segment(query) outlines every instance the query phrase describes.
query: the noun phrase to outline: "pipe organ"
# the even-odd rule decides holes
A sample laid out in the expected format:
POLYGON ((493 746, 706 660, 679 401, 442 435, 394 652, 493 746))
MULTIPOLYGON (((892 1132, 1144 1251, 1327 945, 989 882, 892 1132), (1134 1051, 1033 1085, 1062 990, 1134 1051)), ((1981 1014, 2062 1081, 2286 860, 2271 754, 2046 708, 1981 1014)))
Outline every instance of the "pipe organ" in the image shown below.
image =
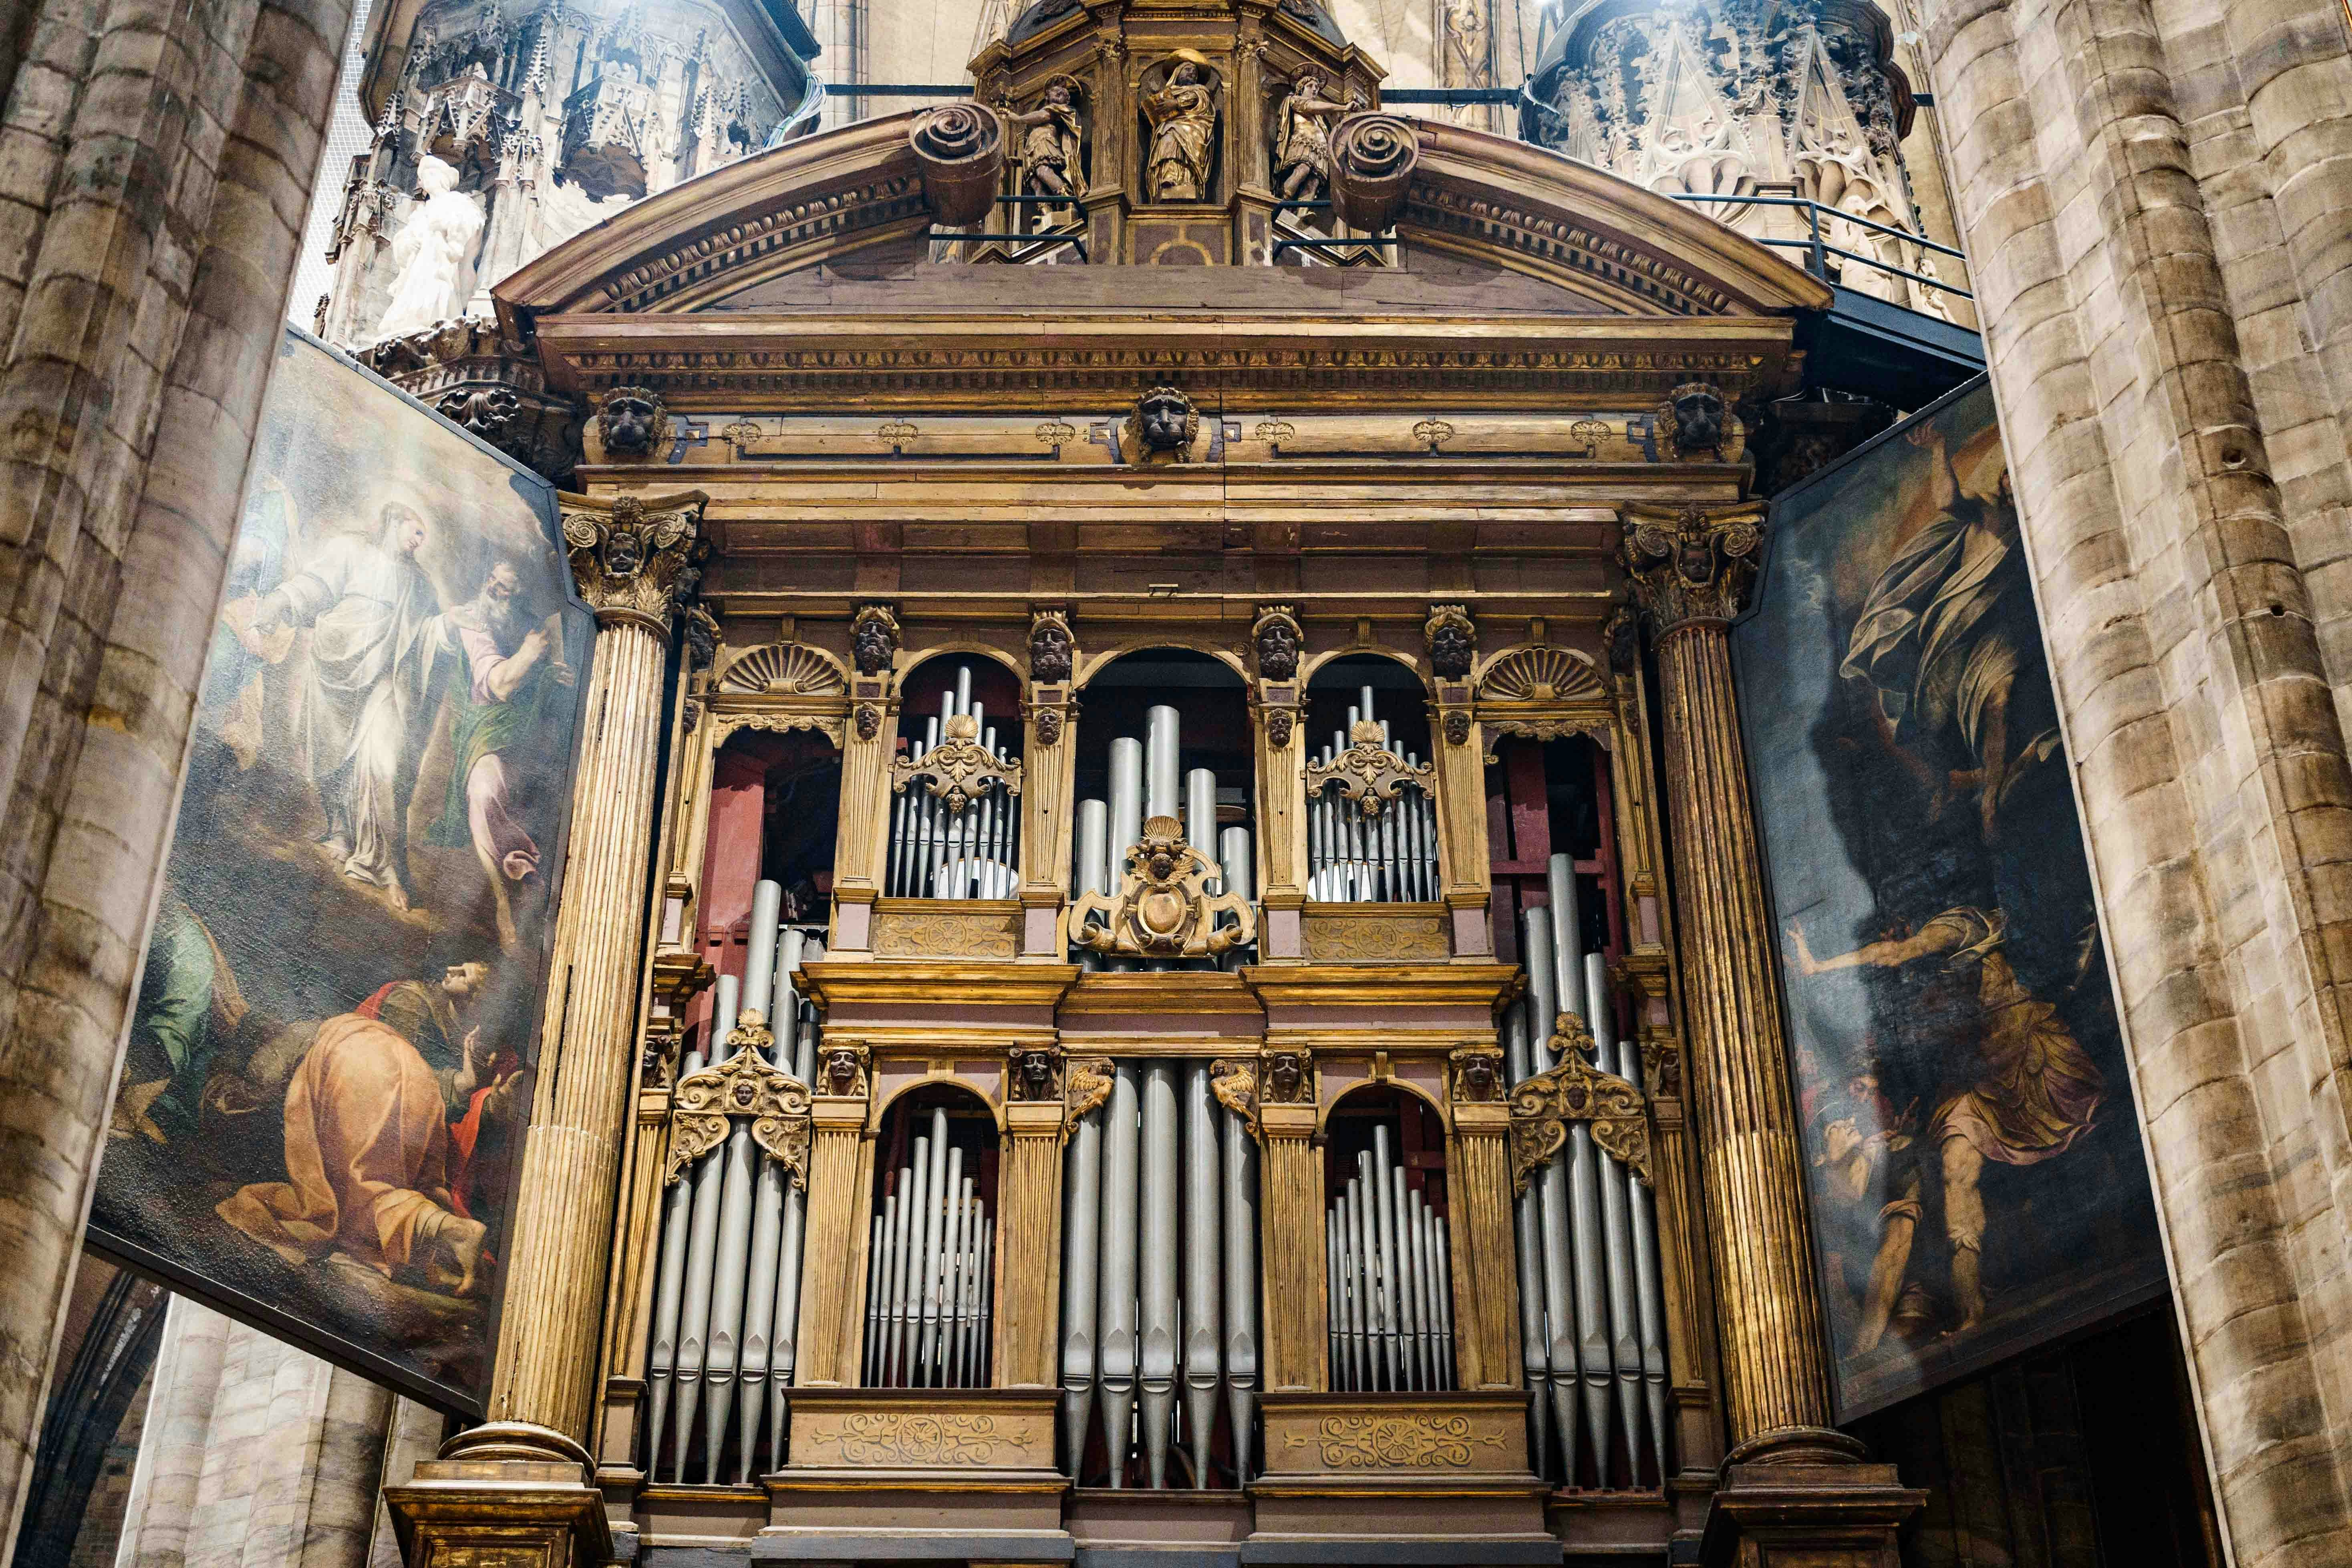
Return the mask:
POLYGON ((1329 1376, 1333 1387, 1356 1391, 1448 1390, 1455 1384, 1451 1268, 1445 1220, 1408 1181, 1405 1167, 1391 1157, 1391 1127, 1384 1122, 1374 1128, 1374 1147, 1357 1154, 1356 1167, 1326 1212, 1329 1376))
MULTIPOLYGON (((1528 1384, 1538 1394, 1530 1406, 1531 1438, 1538 1469, 1574 1486, 1588 1477, 1606 1485, 1614 1451, 1633 1475, 1663 1474, 1668 1431, 1664 1327, 1654 1199, 1649 1184, 1619 1159, 1600 1150, 1589 1124, 1571 1123, 1564 1147, 1536 1165, 1516 1207, 1522 1340, 1528 1384)), ((1528 995, 1505 1014, 1506 1058, 1515 1091, 1546 1070, 1552 1051, 1591 1052, 1590 1064, 1634 1084, 1642 1080, 1638 1048, 1618 1038, 1604 954, 1580 952, 1577 881, 1570 855, 1555 853, 1549 861, 1549 904, 1520 914, 1528 995), (1555 1033, 1541 1021, 1568 1017, 1585 1029, 1555 1033)))
MULTIPOLYGON (((649 1350, 647 1468, 682 1481, 698 1435, 702 1481, 718 1481, 731 1434, 735 1480, 749 1481, 760 1455, 780 1463, 787 1395, 794 1373, 807 1195, 777 1160, 760 1158, 752 1122, 736 1120, 720 1144, 674 1173, 662 1212, 658 1283, 649 1350)), ((751 1026, 730 1030, 718 1054, 757 1057, 803 1089, 813 1080, 819 1033, 816 1006, 799 988, 802 965, 824 956, 822 937, 780 921, 782 888, 765 879, 755 885, 745 975, 719 979, 715 1017, 751 1026)), ((689 1047, 681 1060, 680 1092, 706 1072, 706 1051, 689 1047)))
POLYGON ((964 1149, 950 1146, 948 1111, 936 1106, 929 1113, 926 1132, 912 1138, 908 1160, 896 1168, 895 1180, 873 1214, 869 1253, 878 1270, 866 1301, 864 1384, 871 1387, 985 1387, 988 1378, 994 1226, 984 1191, 964 1169, 964 1149))
POLYGON ((1436 806, 1421 760, 1413 752, 1391 752, 1391 724, 1375 714, 1373 687, 1360 687, 1359 701, 1348 708, 1346 727, 1334 731, 1308 772, 1308 898, 1322 901, 1402 902, 1435 900, 1440 891, 1436 806), (1340 775, 1351 753, 1402 763, 1385 798, 1376 785, 1351 795, 1358 783, 1340 775))
POLYGON ((1099 1437, 1103 1485, 1124 1489, 1132 1470, 1148 1489, 1168 1488, 1173 1465, 1192 1489, 1244 1485, 1249 1477, 1258 1365, 1256 1149, 1242 1113, 1219 1101, 1206 1060, 1124 1059, 1088 1067, 1090 1105, 1074 1122, 1066 1157, 1060 1375, 1063 1465, 1082 1484, 1097 1467, 1092 1443, 1099 1437))
MULTIPOLYGON (((1135 848, 1145 841, 1149 826, 1165 822, 1197 855, 1209 871, 1204 889, 1246 906, 1252 897, 1254 845, 1247 825, 1221 825, 1217 773, 1206 766, 1183 767, 1181 712, 1173 705, 1155 704, 1147 710, 1145 735, 1115 737, 1109 743, 1106 795, 1080 799, 1076 804, 1071 871, 1073 891, 1110 904, 1125 889, 1135 848)), ((1083 968, 1099 968, 1107 962, 1099 951, 1109 944, 1089 942, 1087 931, 1074 921, 1074 956, 1083 968)), ((1128 953, 1107 960, 1112 968, 1165 967, 1171 959, 1128 953)), ((1229 908, 1213 916, 1218 930, 1237 928, 1243 917, 1229 908)), ((1217 961, 1230 967, 1246 955, 1245 942, 1217 961)))
POLYGON ((895 896, 959 900, 1010 898, 1017 885, 1019 851, 1018 778, 1012 755, 988 721, 985 704, 973 700, 971 666, 959 665, 952 688, 941 694, 938 714, 925 716, 907 756, 898 766, 887 852, 888 889, 895 896), (927 779, 929 787, 910 791, 907 785, 913 779, 927 779))

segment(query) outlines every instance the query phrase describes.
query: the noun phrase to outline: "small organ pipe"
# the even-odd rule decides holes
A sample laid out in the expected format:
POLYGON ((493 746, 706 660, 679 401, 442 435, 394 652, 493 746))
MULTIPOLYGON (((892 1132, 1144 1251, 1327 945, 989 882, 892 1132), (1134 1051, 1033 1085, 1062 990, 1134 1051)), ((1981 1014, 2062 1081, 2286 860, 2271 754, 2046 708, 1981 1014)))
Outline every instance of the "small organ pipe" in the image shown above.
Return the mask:
POLYGON ((1165 1062, 1152 1062, 1145 1068, 1142 1081, 1139 1384, 1148 1487, 1157 1490, 1165 1487, 1170 1425, 1173 1413, 1178 1338, 1179 1187, 1178 1184, 1179 1114, 1173 1071, 1165 1062))
POLYGON ((1216 816, 1216 778, 1213 770, 1196 767, 1184 774, 1184 823, 1187 840, 1213 868, 1218 864, 1216 816))
POLYGON ((866 1352, 862 1385, 874 1386, 880 1383, 882 1335, 886 1294, 879 1282, 888 1278, 890 1264, 888 1247, 895 1217, 896 1195, 885 1198, 881 1211, 875 1215, 869 1247, 869 1286, 867 1294, 866 1352))
MULTIPOLYGON (((1076 1480, 1083 1459, 1096 1376, 1097 1279, 1101 1219, 1102 1115, 1098 1110, 1079 1119, 1073 1131, 1066 1163, 1061 1376, 1062 1380, 1065 1469, 1076 1480)), ((1101 807, 1100 801, 1081 804, 1101 807)))
MULTIPOLYGON (((1219 1123, 1223 1143, 1225 1329, 1224 1357, 1236 1484, 1246 1485, 1252 1472, 1251 1453, 1258 1352, 1258 1272, 1256 1254, 1256 1146, 1242 1117, 1220 1106, 1219 1123)), ((1226 829, 1225 839, 1242 835, 1241 880, 1229 869, 1228 889, 1249 897, 1246 870, 1252 867, 1246 828, 1226 829)))
POLYGON ((1327 1279, 1332 1282, 1327 1316, 1327 1357, 1335 1386, 1345 1386, 1344 1342, 1348 1318, 1348 1258, 1342 1237, 1342 1201, 1334 1198, 1326 1210, 1327 1279))
POLYGON ((964 1372, 960 1359, 962 1337, 968 1325, 961 1292, 965 1274, 964 1255, 971 1184, 962 1173, 962 1151, 955 1148, 950 1154, 938 1312, 938 1374, 932 1381, 940 1386, 960 1386, 964 1372))
MULTIPOLYGON (((1653 1190, 1626 1167, 1615 1165, 1615 1175, 1626 1194, 1633 1279, 1637 1342, 1653 1454, 1663 1482, 1668 1433, 1664 1306, 1657 1254, 1653 1190)), ((1596 1005, 1592 1024, 1600 1056, 1606 1061, 1613 1056, 1616 1072, 1632 1083, 1642 1084, 1643 1077, 1639 1047, 1634 1039, 1617 1039, 1613 1007, 1596 1005)), ((1596 998, 1607 997, 1605 959, 1598 953, 1587 956, 1588 994, 1596 998)), ((1637 1484, 1640 1472, 1638 1455, 1633 1462, 1637 1484)))
POLYGON ((1369 1154, 1359 1154, 1359 1179, 1349 1182, 1345 1194, 1347 1234, 1352 1255, 1349 1276, 1351 1303, 1349 1314, 1350 1356, 1357 1389, 1371 1389, 1379 1383, 1378 1321, 1371 1246, 1376 1226, 1369 1224, 1364 1200, 1369 1185, 1362 1173, 1369 1170, 1369 1154))
MULTIPOLYGON (((1538 1475, 1549 1475, 1549 1367, 1538 1193, 1531 1186, 1514 1197, 1514 1221, 1524 1377, 1531 1394, 1529 1415, 1533 1468, 1538 1475)), ((1507 1077, 1514 1088, 1531 1074, 1531 1057, 1525 1000, 1513 1003, 1506 1012, 1504 1033, 1507 1077)))
POLYGON ((1454 1386, 1455 1348, 1451 1289, 1450 1248, 1447 1227, 1433 1216, 1433 1236, 1435 1250, 1434 1264, 1437 1295, 1441 1363, 1448 1387, 1454 1386))
POLYGON ((741 998, 742 1008, 758 1011, 765 1020, 772 1016, 772 994, 782 890, 780 883, 763 879, 755 884, 749 930, 741 998))
POLYGON ((1404 1337, 1407 1330, 1398 1260, 1398 1228, 1389 1128, 1383 1123, 1375 1126, 1373 1158, 1374 1193, 1378 1226, 1377 1254, 1380 1260, 1383 1340, 1389 1364, 1391 1388, 1404 1388, 1410 1382, 1404 1337))
MULTIPOLYGON (((1549 1363, 1552 1401, 1563 1469, 1571 1481, 1576 1478, 1577 1440, 1576 1406, 1580 1375, 1576 1350, 1570 1205, 1565 1154, 1558 1154, 1534 1171, 1541 1226, 1548 1358, 1549 1363)), ((1532 909, 1523 911, 1523 950, 1528 959, 1530 996, 1530 1059, 1536 1068, 1546 1067, 1544 1043, 1550 1037, 1558 1005, 1549 910, 1532 909)))
POLYGON ((933 1110, 930 1152, 929 1202, 925 1213, 926 1246, 923 1260, 920 1349, 916 1385, 936 1385, 946 1260, 948 1201, 961 1179, 961 1152, 948 1149, 944 1110, 933 1110))
MULTIPOLYGON (((665 1196, 656 1300, 648 1367, 650 1406, 647 1475, 655 1474, 676 1373, 680 1317, 686 1275, 693 1188, 693 1182, 683 1177, 670 1185, 665 1196)), ((681 1078, 701 1070, 706 1061, 700 1049, 686 1050, 680 1067, 681 1078)))
POLYGON ((892 1241, 892 1265, 886 1323, 886 1342, 881 1380, 885 1385, 898 1385, 902 1380, 902 1341, 908 1304, 910 1252, 919 1247, 920 1235, 917 1189, 925 1163, 928 1146, 919 1139, 913 1142, 910 1162, 898 1169, 898 1198, 892 1241))
MULTIPOLYGON (((1184 1405, 1187 1433, 1191 1440, 1195 1489, 1208 1486, 1209 1450, 1222 1380, 1223 1306, 1220 1147, 1214 1118, 1219 1109, 1211 1092, 1208 1063, 1196 1060, 1184 1068, 1182 1127, 1184 1256, 1182 1298, 1184 1405)), ((1202 770, 1190 779, 1210 778, 1208 827, 1213 828, 1213 777, 1202 770)))
POLYGON ((1154 705, 1148 710, 1145 744, 1144 818, 1181 816, 1180 724, 1178 710, 1171 705, 1154 705))
POLYGON ((1098 1310, 1100 1398, 1107 1445, 1111 1457, 1109 1485, 1122 1488, 1135 1394, 1139 1330, 1137 1282, 1140 1167, 1139 1075, 1132 1063, 1119 1062, 1115 1069, 1105 1119, 1101 1238, 1103 1253, 1098 1310))

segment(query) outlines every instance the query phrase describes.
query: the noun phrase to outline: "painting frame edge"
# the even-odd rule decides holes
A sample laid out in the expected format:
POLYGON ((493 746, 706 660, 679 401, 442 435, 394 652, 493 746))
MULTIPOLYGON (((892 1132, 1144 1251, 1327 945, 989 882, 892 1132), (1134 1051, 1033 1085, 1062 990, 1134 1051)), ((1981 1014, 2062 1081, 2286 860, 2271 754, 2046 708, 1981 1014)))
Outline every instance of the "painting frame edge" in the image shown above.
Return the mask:
MULTIPOLYGON (((87 1250, 163 1288, 449 1415, 474 1422, 488 1418, 488 1399, 470 1396, 244 1291, 230 1289, 100 1225, 94 1215, 104 1154, 102 1141, 99 1168, 92 1173, 81 1240, 87 1250)), ((593 676, 595 647, 602 627, 572 576, 562 531, 562 491, 554 483, 332 345, 288 321, 263 393, 262 411, 268 411, 269 392, 292 344, 317 349, 337 365, 364 375, 374 390, 388 394, 531 484, 547 543, 562 563, 564 610, 586 617, 588 658, 583 673, 593 676)), ((114 1047, 117 1075, 137 1016, 135 1002, 144 977, 171 858, 177 847, 180 813, 176 784, 173 814, 158 861, 139 946, 139 962, 129 976, 129 998, 114 1047)), ((570 761, 564 808, 548 856, 553 865, 546 896, 551 922, 564 895, 573 816, 572 793, 576 787, 587 729, 588 705, 584 697, 575 706, 566 749, 570 761)), ((542 1043, 547 1003, 555 967, 551 949, 530 990, 535 1046, 542 1043)), ((493 1376, 507 1303, 504 1279, 484 1327, 493 1376)), ((257 473, 250 458, 238 492, 237 526, 241 530, 257 473)), ((182 760, 183 784, 196 729, 193 714, 182 760)), ((514 1178, 519 1188, 523 1171, 519 1161, 514 1178)), ((256 446, 262 427, 257 416, 256 446)))
MULTIPOLYGON (((1866 1398, 1849 1398, 1848 1383, 1824 1315, 1822 1347, 1830 1380, 1833 1420, 1843 1426, 1955 1385, 2034 1351, 2068 1342, 2172 1295, 2171 1258, 2159 1249, 2159 1279, 2057 1320, 2032 1343, 2000 1342, 1951 1360, 1942 1375, 1920 1385, 1866 1398)), ((1893 441, 1979 392, 1992 392, 1990 373, 1979 373, 1898 420, 1800 482, 1767 499, 1768 517, 1757 574, 1744 605, 1728 625, 1728 658, 1743 758, 1757 752, 1753 704, 1741 700, 1738 630, 1759 616, 1782 540, 1782 509, 1807 498, 1893 441)), ((1752 764, 1743 767, 1743 786, 1752 820, 1759 826, 1754 839, 1764 901, 1774 932, 1782 926, 1771 847, 1762 828, 1765 816, 1757 771, 1752 764)), ((1780 1011, 1787 1080, 1792 1094, 1799 1092, 1789 1019, 1795 1016, 1786 961, 1777 938, 1769 943, 1775 998, 1780 1011)), ((1806 1254, 1818 1289, 1824 1268, 1811 1180, 1798 1183, 1806 1217, 1806 1254)), ((2117 1033, 2124 1029, 2112 944, 2105 942, 2106 900, 2094 875, 2093 886, 2110 991, 2117 999, 2117 1033)), ((2121 1041, 2132 1092, 2134 1131, 2146 1158, 2145 1133, 2138 1121, 2137 1069, 2126 1036, 2121 1041)), ((2070 765, 2078 834, 2084 822, 2078 783, 2070 765)), ((2152 1167, 2147 1172, 2152 1199, 2156 1182, 2152 1167)), ((2086 837, 2080 847, 2088 863, 2091 849, 2086 837)), ((2041 604, 2037 586, 2034 610, 2040 626, 2041 604)), ((2045 677, 2053 680, 2044 647, 2045 677)), ((2000 416, 1995 395, 1996 427, 2000 416)))

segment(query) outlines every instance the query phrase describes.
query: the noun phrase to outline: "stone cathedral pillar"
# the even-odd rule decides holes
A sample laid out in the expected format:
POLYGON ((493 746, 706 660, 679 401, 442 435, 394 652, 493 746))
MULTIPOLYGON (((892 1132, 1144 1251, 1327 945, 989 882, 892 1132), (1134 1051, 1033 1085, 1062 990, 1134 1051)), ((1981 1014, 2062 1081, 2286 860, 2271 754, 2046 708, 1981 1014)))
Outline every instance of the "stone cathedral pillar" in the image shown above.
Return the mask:
POLYGON ((1654 636, 1663 701, 1665 774, 1696 1104, 1732 1442, 1705 1535, 1709 1563, 1800 1552, 1811 1563, 1892 1562, 1895 1529, 1925 1497, 1900 1488, 1892 1466, 1865 1464, 1860 1444, 1830 1427, 1832 1414, 1823 1315, 1812 1270, 1798 1127, 1727 647, 1727 624, 1755 576, 1762 538, 1762 506, 1629 510, 1622 558, 1654 636))
POLYGON ((541 1041, 537 1102, 524 1152, 488 1423, 455 1436, 410 1484, 386 1494, 409 1563, 553 1563, 609 1558, 610 1542, 586 1448, 615 1196, 637 1056, 634 1037, 648 852, 656 816, 665 672, 680 584, 700 547, 701 492, 660 497, 563 498, 563 534, 577 584, 599 621, 583 719, 583 740, 541 1041))

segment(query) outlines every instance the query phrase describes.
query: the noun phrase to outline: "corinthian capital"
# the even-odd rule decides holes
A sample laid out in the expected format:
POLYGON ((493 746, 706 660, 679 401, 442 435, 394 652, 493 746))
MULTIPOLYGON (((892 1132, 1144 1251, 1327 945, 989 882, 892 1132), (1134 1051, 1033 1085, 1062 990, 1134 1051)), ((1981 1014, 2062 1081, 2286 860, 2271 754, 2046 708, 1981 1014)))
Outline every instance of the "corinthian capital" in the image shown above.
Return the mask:
POLYGON ((561 495, 564 541, 578 589, 603 625, 635 623, 667 637, 672 616, 698 587, 705 541, 698 525, 708 496, 698 490, 656 497, 561 495))
POLYGON ((1662 636, 1692 625, 1726 622, 1740 609, 1756 574, 1763 534, 1764 508, 1756 504, 1712 507, 1690 504, 1675 508, 1627 507, 1620 558, 1632 581, 1634 599, 1662 636))

